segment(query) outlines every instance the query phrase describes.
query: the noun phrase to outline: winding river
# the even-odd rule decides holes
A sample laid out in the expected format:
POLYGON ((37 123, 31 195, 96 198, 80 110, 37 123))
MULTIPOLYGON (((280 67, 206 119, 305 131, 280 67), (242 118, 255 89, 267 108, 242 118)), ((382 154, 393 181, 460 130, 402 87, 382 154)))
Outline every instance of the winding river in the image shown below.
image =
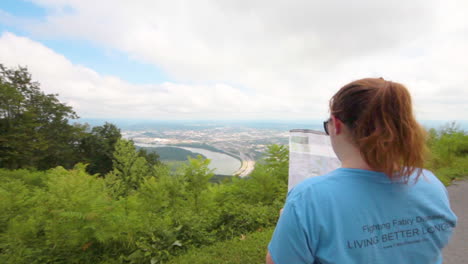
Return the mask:
POLYGON ((139 143, 135 143, 136 146, 143 147, 171 147, 184 149, 192 152, 201 154, 211 160, 209 167, 210 169, 214 169, 214 174, 228 175, 232 175, 239 170, 242 164, 241 161, 233 157, 223 153, 215 152, 209 150, 198 148, 186 147, 182 147, 167 145, 159 145, 139 143))

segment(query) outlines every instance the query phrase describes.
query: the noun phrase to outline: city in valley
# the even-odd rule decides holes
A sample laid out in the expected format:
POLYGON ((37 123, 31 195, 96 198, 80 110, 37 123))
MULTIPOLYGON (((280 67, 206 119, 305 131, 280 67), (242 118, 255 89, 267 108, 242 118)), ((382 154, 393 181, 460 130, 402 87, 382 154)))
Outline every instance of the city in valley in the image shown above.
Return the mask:
POLYGON ((210 150, 219 151, 241 160, 241 166, 238 171, 233 174, 243 177, 249 175, 255 165, 256 160, 261 159, 269 144, 288 144, 289 136, 289 130, 279 128, 259 128, 232 126, 227 125, 221 126, 208 125, 202 126, 189 125, 191 126, 163 126, 159 128, 135 129, 123 129, 122 132, 123 137, 133 140, 136 145, 147 147, 170 146, 178 147, 182 146, 186 147, 203 148, 210 150))

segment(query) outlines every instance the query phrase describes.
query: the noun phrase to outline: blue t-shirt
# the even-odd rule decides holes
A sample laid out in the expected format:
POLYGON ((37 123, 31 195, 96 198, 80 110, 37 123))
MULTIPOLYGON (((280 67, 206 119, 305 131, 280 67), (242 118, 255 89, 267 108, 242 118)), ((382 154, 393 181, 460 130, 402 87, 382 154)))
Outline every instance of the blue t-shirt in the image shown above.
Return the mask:
POLYGON ((283 212, 279 219, 268 249, 275 264, 298 264, 302 263, 341 264, 365 263, 380 264, 397 264, 442 263, 441 249, 448 243, 457 219, 450 207, 446 189, 443 185, 431 172, 424 170, 418 181, 414 174, 408 183, 392 182, 384 173, 358 169, 340 168, 326 175, 310 178, 302 182, 289 192, 283 212))

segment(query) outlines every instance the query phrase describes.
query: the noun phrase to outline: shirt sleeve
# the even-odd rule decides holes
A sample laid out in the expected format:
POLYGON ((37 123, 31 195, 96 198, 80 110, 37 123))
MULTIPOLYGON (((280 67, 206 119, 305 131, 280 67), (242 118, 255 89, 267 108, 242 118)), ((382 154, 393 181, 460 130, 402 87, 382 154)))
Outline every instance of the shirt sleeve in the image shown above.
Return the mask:
POLYGON ((312 251, 309 246, 309 239, 305 228, 301 223, 300 213, 292 201, 287 202, 279 219, 271 240, 268 246, 268 249, 275 264, 286 264, 290 263, 305 264, 310 264, 314 263, 314 257, 312 251))

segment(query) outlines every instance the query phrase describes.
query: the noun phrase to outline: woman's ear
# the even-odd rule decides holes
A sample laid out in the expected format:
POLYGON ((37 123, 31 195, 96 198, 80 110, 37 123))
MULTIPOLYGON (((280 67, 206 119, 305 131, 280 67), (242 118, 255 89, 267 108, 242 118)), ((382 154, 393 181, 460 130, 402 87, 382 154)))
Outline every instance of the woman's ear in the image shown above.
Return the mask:
POLYGON ((341 133, 342 131, 342 125, 343 125, 340 119, 339 119, 333 115, 331 117, 333 125, 332 131, 333 130, 335 135, 337 135, 341 133))

